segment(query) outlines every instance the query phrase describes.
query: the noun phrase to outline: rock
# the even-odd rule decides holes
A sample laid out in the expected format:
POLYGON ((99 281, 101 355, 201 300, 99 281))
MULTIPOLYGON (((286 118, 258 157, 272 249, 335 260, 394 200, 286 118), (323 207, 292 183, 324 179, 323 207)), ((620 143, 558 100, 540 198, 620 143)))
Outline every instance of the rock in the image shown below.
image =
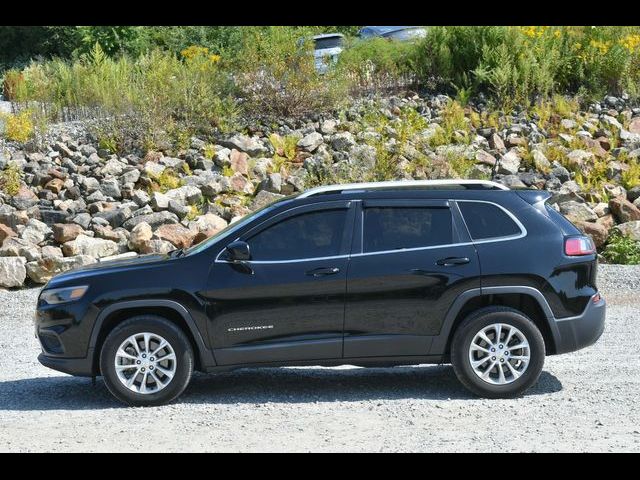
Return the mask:
POLYGON ((594 156, 592 153, 581 149, 577 149, 570 152, 567 156, 567 163, 572 166, 576 169, 583 169, 592 161, 594 156))
POLYGON ((576 226, 582 231, 590 236, 593 240, 596 248, 602 247, 606 242, 608 235, 608 229, 603 225, 598 223, 584 222, 576 222, 576 226))
POLYGON ((595 222, 601 225, 606 229, 609 230, 614 227, 616 223, 614 218, 612 214, 605 214, 595 222))
POLYGON ((105 163, 103 167, 99 171, 100 175, 104 177, 108 177, 117 176, 121 175, 124 169, 127 165, 119 161, 118 159, 112 158, 105 163))
POLYGON ((105 196, 110 197, 114 199, 118 199, 121 198, 121 192, 119 184, 116 179, 111 178, 109 179, 104 179, 100 185, 100 190, 105 196))
POLYGON ((240 134, 236 134, 229 138, 219 141, 219 144, 230 149, 235 149, 247 153, 251 156, 260 156, 268 153, 268 150, 259 139, 240 134))
POLYGON ((186 248, 190 247, 195 237, 198 232, 187 228, 179 224, 173 224, 171 225, 164 225, 158 228, 154 233, 159 239, 168 241, 178 248, 186 248))
POLYGON ((139 251, 143 248, 146 243, 151 240, 153 236, 153 232, 151 226, 145 222, 141 222, 134 227, 131 231, 128 243, 129 247, 134 250, 139 251))
POLYGON ((144 244, 140 249, 140 253, 147 254, 155 253, 158 254, 165 254, 173 250, 175 250, 175 246, 171 243, 167 241, 158 239, 152 239, 144 244))
POLYGON ((321 134, 316 132, 312 132, 304 137, 298 141, 297 146, 303 150, 309 152, 315 152, 318 147, 323 143, 323 138, 321 134))
POLYGON ((333 148, 338 151, 347 151, 356 144, 356 142, 353 136, 350 132, 341 132, 333 135, 331 142, 333 148))
POLYGON ((13 206, 20 210, 26 210, 38 203, 38 197, 26 186, 22 185, 19 189, 17 194, 11 197, 11 202, 13 206))
POLYGON ((48 226, 58 223, 66 223, 70 215, 70 213, 66 211, 53 210, 49 209, 41 208, 39 212, 41 221, 48 226))
POLYGON ((623 125, 615 118, 609 115, 603 115, 602 118, 603 123, 619 131, 624 129, 623 125))
POLYGON ((634 202, 639 198, 640 198, 640 185, 630 188, 627 192, 627 197, 629 201, 634 202))
POLYGON ((64 256, 61 248, 53 246, 45 246, 41 248, 41 258, 46 259, 56 257, 62 257, 64 256))
POLYGON ((283 195, 278 194, 270 192, 271 191, 261 190, 254 198, 249 207, 253 210, 257 210, 284 197, 283 195))
POLYGON ((598 217, 602 217, 610 213, 610 210, 608 204, 603 202, 601 202, 596 205, 592 208, 598 217))
POLYGON ((113 208, 108 210, 104 210, 95 214, 93 218, 102 218, 106 220, 112 228, 116 228, 122 226, 125 221, 132 217, 132 210, 128 207, 121 207, 119 208, 113 208))
POLYGON ((623 223, 614 227, 614 231, 615 230, 619 231, 622 235, 627 236, 636 241, 640 241, 640 221, 632 221, 630 222, 623 223))
POLYGON ((73 240, 79 235, 84 233, 84 229, 80 225, 76 224, 54 224, 52 228, 53 233, 53 237, 56 242, 60 244, 73 240))
POLYGON ((232 149, 229 156, 231 169, 235 172, 244 175, 248 175, 248 159, 249 157, 247 153, 232 149))
POLYGON ((525 188, 526 186, 517 175, 505 175, 498 179, 498 182, 510 188, 525 188))
POLYGON ((13 237, 17 235, 15 231, 8 226, 1 223, 0 224, 0 244, 1 246, 5 239, 9 237, 13 237))
POLYGON ((335 133, 338 121, 332 119, 328 119, 323 121, 320 125, 320 132, 325 135, 331 135, 335 133))
POLYGON ((0 257, 0 286, 7 288, 18 287, 22 286, 26 278, 26 267, 25 267, 27 260, 23 257, 0 257))
POLYGON ((581 203, 574 201, 567 201, 569 202, 559 203, 560 212, 572 222, 574 223, 585 222, 595 222, 598 218, 597 214, 585 203, 581 203))
POLYGON ((636 134, 640 134, 640 117, 636 117, 631 120, 629 124, 628 131, 631 133, 636 134))
MULTIPOLYGON (((197 203, 202 200, 202 191, 198 187, 191 185, 186 185, 181 187, 167 191, 164 195, 170 201, 172 200, 182 204, 188 205, 192 205, 197 203)), ((168 201, 166 208, 168 207, 168 201)))
POLYGON ((247 178, 240 174, 238 172, 228 179, 230 184, 231 189, 236 192, 247 194, 252 194, 254 191, 254 186, 247 178))
POLYGON ((41 255, 40 251, 40 247, 18 237, 9 237, 4 241, 0 250, 0 256, 14 256, 25 257, 29 261, 39 259, 41 255))
POLYGON ((500 152, 502 152, 506 150, 506 148, 504 142, 498 134, 494 133, 489 137, 489 144, 491 148, 500 152))
POLYGON ((478 163, 486 165, 493 167, 496 163, 496 158, 492 155, 482 150, 479 150, 476 154, 475 158, 478 163))
POLYGON ((58 178, 54 178, 48 182, 47 183, 44 188, 51 191, 56 194, 59 194, 60 192, 64 187, 64 181, 58 178))
POLYGON ((212 235, 223 229, 227 227, 227 222, 219 216, 211 213, 207 213, 209 214, 202 215, 196 218, 197 219, 189 223, 189 228, 194 230, 198 232, 206 234, 207 237, 212 235))
POLYGON ((500 161, 498 165, 498 173, 509 175, 516 175, 519 169, 521 160, 516 150, 512 149, 501 157, 500 161))
POLYGON ((158 177, 163 173, 166 168, 165 166, 155 161, 147 161, 143 167, 143 171, 147 173, 149 177, 154 178, 158 177))
POLYGON ((43 284, 47 282, 54 276, 61 273, 97 262, 93 257, 84 255, 70 257, 54 256, 42 257, 40 260, 27 263, 26 268, 29 278, 36 283, 43 284))
POLYGON ((132 230, 137 224, 144 222, 148 223, 153 229, 157 228, 162 225, 167 224, 178 223, 179 221, 178 217, 173 213, 166 211, 157 212, 139 215, 135 215, 124 223, 122 226, 128 230, 132 230))
POLYGON ((91 215, 87 213, 81 213, 73 218, 72 222, 75 224, 79 225, 85 230, 89 228, 91 220, 91 215))
POLYGON ((131 199, 134 202, 140 207, 142 207, 148 204, 151 200, 149 194, 143 190, 137 189, 132 192, 131 199))
POLYGON ((622 197, 617 197, 609 201, 609 208, 617 220, 621 223, 636 221, 640 221, 640 209, 633 204, 633 203, 622 197))
POLYGON ((30 219, 27 223, 26 228, 22 232, 20 236, 23 239, 33 244, 39 244, 45 241, 45 240, 53 231, 44 223, 38 220, 34 219, 30 219))
POLYGON ((535 167, 540 171, 545 172, 550 168, 551 164, 542 151, 535 149, 532 151, 532 155, 534 162, 535 167))
POLYGON ((282 186, 282 175, 279 173, 270 173, 267 178, 260 183, 259 188, 260 191, 266 190, 267 192, 276 193, 280 193, 282 186))
POLYGON ((560 123, 560 125, 563 129, 567 130, 571 130, 576 129, 578 125, 577 124, 574 120, 570 119, 562 119, 560 123))
POLYGON ((87 255, 96 258, 104 257, 113 255, 119 252, 118 245, 113 241, 99 238, 95 238, 82 234, 74 240, 64 243, 62 247, 64 254, 68 256, 87 255))

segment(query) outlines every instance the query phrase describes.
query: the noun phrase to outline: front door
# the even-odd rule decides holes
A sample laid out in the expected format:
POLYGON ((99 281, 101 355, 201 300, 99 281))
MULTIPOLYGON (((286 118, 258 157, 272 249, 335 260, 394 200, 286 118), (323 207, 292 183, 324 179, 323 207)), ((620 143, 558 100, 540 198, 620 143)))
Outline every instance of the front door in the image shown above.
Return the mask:
POLYGON ((445 200, 365 200, 362 205, 360 226, 356 234, 347 282, 347 298, 345 318, 344 358, 373 357, 421 356, 428 355, 433 336, 438 335, 448 309, 456 297, 464 290, 480 287, 480 271, 478 257, 465 229, 459 222, 459 213, 445 200))
POLYGON ((342 358, 342 350, 346 280, 354 217, 355 213, 350 201, 337 201, 298 207, 284 212, 247 232, 240 239, 249 245, 251 256, 249 261, 236 263, 226 260, 223 250, 211 271, 207 292, 210 339, 218 364, 224 365, 342 358))

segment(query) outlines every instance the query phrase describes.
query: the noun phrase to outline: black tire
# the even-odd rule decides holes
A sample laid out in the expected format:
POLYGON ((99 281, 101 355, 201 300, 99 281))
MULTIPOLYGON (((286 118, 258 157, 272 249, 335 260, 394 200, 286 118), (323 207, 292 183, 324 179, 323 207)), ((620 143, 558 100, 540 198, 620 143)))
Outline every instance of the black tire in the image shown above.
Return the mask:
POLYGON ((456 375, 462 384, 473 393, 481 397, 492 398, 511 398, 519 396, 536 383, 542 370, 545 357, 545 346, 543 336, 535 324, 523 313, 514 309, 506 307, 486 307, 471 313, 459 326, 456 330, 451 345, 451 361, 456 375), (521 331, 528 341, 530 349, 530 362, 523 374, 518 378, 510 383, 499 385, 490 383, 480 378, 473 369, 469 357, 469 347, 475 336, 481 329, 495 323, 501 323, 510 325, 521 331))
POLYGON ((184 332, 175 324, 161 317, 150 315, 141 315, 129 319, 116 326, 108 335, 102 347, 100 357, 100 368, 107 388, 118 400, 133 406, 154 406, 169 403, 178 397, 185 389, 189 383, 193 372, 194 359, 192 347, 184 332), (117 375, 115 365, 115 354, 122 343, 133 334, 147 332, 159 335, 169 342, 176 355, 175 374, 164 388, 157 392, 147 394, 135 392, 123 385, 117 375))

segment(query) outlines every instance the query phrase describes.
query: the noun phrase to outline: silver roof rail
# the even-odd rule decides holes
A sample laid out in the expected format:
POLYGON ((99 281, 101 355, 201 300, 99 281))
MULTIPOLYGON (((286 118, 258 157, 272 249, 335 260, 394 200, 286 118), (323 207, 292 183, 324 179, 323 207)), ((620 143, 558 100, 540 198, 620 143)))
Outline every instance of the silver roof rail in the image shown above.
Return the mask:
POLYGON ((477 180, 405 180, 401 181, 365 182, 362 183, 340 184, 316 187, 301 193, 297 198, 305 198, 324 193, 333 192, 365 190, 400 187, 400 188, 409 187, 460 185, 458 186, 471 185, 482 185, 490 188, 504 190, 509 190, 509 188, 493 181, 477 180))

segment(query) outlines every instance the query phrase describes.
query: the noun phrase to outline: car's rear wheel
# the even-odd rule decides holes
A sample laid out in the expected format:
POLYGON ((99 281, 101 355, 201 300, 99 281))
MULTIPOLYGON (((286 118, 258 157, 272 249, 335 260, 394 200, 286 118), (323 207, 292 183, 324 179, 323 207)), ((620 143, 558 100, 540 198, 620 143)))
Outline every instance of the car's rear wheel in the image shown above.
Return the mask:
POLYGON ((544 339, 536 325, 520 311, 506 307, 487 307, 474 312, 465 319, 456 331, 451 346, 451 359, 455 373, 464 386, 477 395, 490 398, 508 398, 520 395, 537 382, 544 363, 545 353, 544 339))
POLYGON ((127 320, 116 327, 107 337, 101 350, 100 363, 101 371, 108 389, 118 399, 131 405, 144 406, 158 405, 170 402, 179 396, 189 383, 193 369, 193 353, 189 340, 178 326, 161 317, 151 316, 138 316, 127 320))

